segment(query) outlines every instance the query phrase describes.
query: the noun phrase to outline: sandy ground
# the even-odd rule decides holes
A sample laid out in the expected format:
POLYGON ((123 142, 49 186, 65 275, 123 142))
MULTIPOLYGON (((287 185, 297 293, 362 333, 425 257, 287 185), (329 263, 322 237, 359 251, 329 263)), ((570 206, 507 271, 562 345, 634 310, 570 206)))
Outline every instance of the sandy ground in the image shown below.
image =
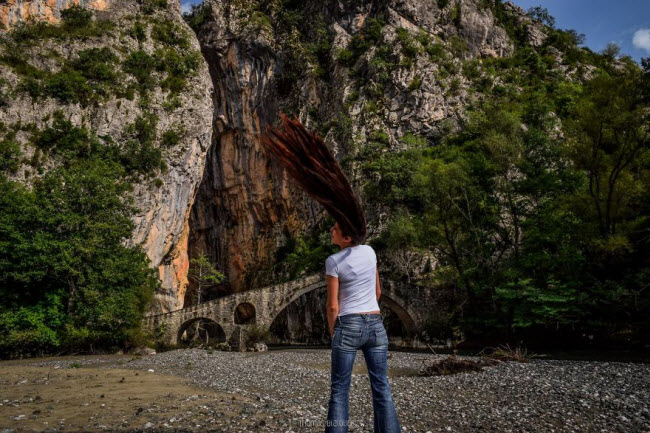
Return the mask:
POLYGON ((202 424, 213 424, 215 419, 238 418, 238 425, 254 427, 261 417, 256 415, 241 417, 251 399, 247 397, 208 391, 190 385, 189 380, 174 376, 116 368, 107 370, 90 367, 63 368, 23 366, 20 362, 13 361, 9 363, 0 363, 0 430, 19 431, 126 431, 146 428, 148 422, 155 426, 165 422, 171 426, 167 431, 185 429, 200 430, 202 424))

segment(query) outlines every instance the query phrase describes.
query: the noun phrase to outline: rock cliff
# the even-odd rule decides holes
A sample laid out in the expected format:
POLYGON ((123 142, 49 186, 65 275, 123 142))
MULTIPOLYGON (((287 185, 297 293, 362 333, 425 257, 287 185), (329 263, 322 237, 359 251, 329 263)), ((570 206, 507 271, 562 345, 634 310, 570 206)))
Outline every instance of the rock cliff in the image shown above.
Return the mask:
MULTIPOLYGON (((21 43, 27 50, 10 54, 11 42, 6 43, 0 77, 6 99, 0 113, 0 122, 11 127, 30 124, 38 131, 52 124, 53 113, 58 111, 75 126, 84 127, 100 137, 109 137, 122 147, 129 141, 145 139, 155 148, 164 148, 163 155, 167 168, 154 174, 155 179, 143 176, 135 182, 135 195, 139 211, 133 218, 136 225, 131 243, 142 245, 154 266, 158 268, 166 292, 156 294, 156 309, 166 311, 182 307, 182 292, 186 284, 188 266, 187 245, 190 210, 204 171, 205 162, 212 135, 212 85, 206 64, 200 55, 198 42, 194 34, 180 16, 180 4, 160 2, 111 1, 103 3, 93 2, 86 5, 102 9, 101 13, 95 12, 94 28, 91 23, 78 38, 65 27, 26 30, 27 38, 32 38, 39 43, 21 43), (193 70, 184 75, 176 74, 183 85, 177 90, 165 85, 172 72, 152 70, 138 77, 140 70, 126 68, 140 58, 151 59, 161 55, 163 61, 191 61, 193 70), (99 65, 109 77, 101 82, 88 66, 101 52, 111 59, 99 65), (153 78, 144 91, 141 81, 149 77, 153 78), (141 134, 142 128, 152 128, 149 138, 141 134), (177 39, 170 41, 167 35, 172 31, 177 39), (99 95, 100 84, 103 92, 99 95)), ((57 162, 47 158, 33 145, 30 132, 18 130, 17 138, 24 156, 22 165, 10 177, 28 184, 57 162), (40 157, 42 165, 32 163, 40 157)), ((33 17, 58 17, 70 2, 11 2, 1 7, 15 27, 21 22, 14 19, 20 9, 24 19, 26 11, 39 10, 33 17)))
POLYGON ((11 28, 16 24, 31 19, 39 21, 52 22, 60 22, 60 11, 72 5, 80 5, 93 10, 100 11, 106 10, 109 2, 106 0, 55 0, 8 0, 0 5, 0 27, 11 28))
MULTIPOLYGON (((320 133, 342 161, 359 156, 378 137, 393 149, 406 146, 399 138, 409 134, 420 140, 437 140, 445 127, 462 115, 471 98, 467 90, 470 84, 459 72, 464 60, 512 54, 513 46, 505 30, 496 24, 490 8, 482 6, 476 1, 463 0, 438 7, 435 2, 307 2, 285 5, 275 2, 239 1, 210 1, 194 11, 189 20, 197 34, 214 84, 214 135, 206 166, 206 174, 200 187, 190 222, 190 254, 207 253, 230 277, 230 286, 224 292, 234 292, 270 282, 268 272, 274 250, 283 244, 285 232, 295 235, 316 223, 319 207, 289 185, 287 177, 267 160, 255 138, 265 123, 276 123, 280 110, 295 114, 307 125, 320 133), (376 34, 368 36, 363 31, 365 20, 375 21, 376 34), (375 38, 363 51, 352 48, 363 37, 375 38), (405 53, 405 45, 414 51, 405 53)), ((363 179, 352 162, 344 166, 358 191, 363 179)), ((371 233, 379 227, 381 212, 369 206, 371 233)))
MULTIPOLYGON (((295 115, 321 135, 337 155, 359 193, 365 180, 358 163, 370 149, 392 151, 439 141, 442 135, 454 129, 467 108, 482 95, 475 82, 488 76, 481 66, 482 59, 512 55, 515 45, 496 12, 495 0, 432 1, 394 0, 380 2, 209 0, 182 20, 179 2, 121 0, 78 2, 97 11, 97 17, 119 23, 119 27, 88 39, 50 39, 27 52, 25 62, 52 75, 86 49, 111 47, 123 66, 135 51, 151 55, 173 49, 178 55, 199 50, 202 55, 180 91, 171 90, 163 72, 151 71, 160 78, 145 98, 132 96, 127 87, 91 104, 63 102, 52 95, 36 98, 19 88, 30 79, 20 67, 3 65, 0 78, 15 95, 0 111, 0 120, 6 124, 31 123, 42 128, 57 109, 63 109, 67 119, 122 142, 128 139, 139 119, 154 114, 156 143, 180 130, 183 134, 164 151, 169 171, 159 173, 156 183, 143 178, 136 189, 139 207, 132 243, 142 245, 159 272, 165 291, 157 294, 156 311, 171 311, 184 306, 190 257, 205 253, 229 278, 220 289, 222 293, 235 292, 272 282, 277 250, 286 244, 288 236, 297 236, 324 219, 323 211, 292 184, 286 174, 264 154, 256 139, 265 124, 276 123, 280 110, 295 115), (179 33, 187 46, 168 36, 179 33)), ((58 22, 61 8, 73 2, 14 1, 0 6, 0 17, 5 25, 12 26, 29 16, 58 22)), ((542 27, 528 19, 522 10, 508 3, 501 9, 525 24, 530 45, 540 44, 545 36, 542 27)), ((367 202, 370 238, 382 228, 387 212, 367 202)), ((28 183, 30 176, 39 176, 25 164, 13 177, 28 183)), ((26 134, 18 134, 27 160, 35 153, 26 134)), ((147 78, 132 71, 122 78, 142 87, 147 78)), ((322 309, 318 300, 305 297, 299 303, 322 309)))

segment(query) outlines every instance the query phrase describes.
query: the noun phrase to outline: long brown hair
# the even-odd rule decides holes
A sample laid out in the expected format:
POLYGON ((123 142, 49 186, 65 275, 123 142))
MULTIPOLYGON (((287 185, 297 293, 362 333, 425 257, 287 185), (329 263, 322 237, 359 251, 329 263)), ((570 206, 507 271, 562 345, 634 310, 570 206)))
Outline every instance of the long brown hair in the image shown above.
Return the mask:
POLYGON ((283 113, 280 114, 284 130, 265 124, 265 135, 260 136, 260 144, 278 160, 309 196, 318 201, 335 220, 341 229, 343 236, 351 236, 353 246, 363 243, 366 236, 366 219, 356 196, 340 166, 323 141, 317 134, 307 131, 298 119, 290 119, 283 113))

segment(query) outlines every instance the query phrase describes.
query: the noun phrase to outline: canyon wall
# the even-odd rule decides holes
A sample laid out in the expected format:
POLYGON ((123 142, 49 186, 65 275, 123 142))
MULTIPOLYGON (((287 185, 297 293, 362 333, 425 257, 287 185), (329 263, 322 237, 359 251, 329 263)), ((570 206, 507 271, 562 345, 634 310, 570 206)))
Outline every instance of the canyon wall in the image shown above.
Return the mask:
MULTIPOLYGON (((296 116, 309 128, 321 135, 344 167, 367 212, 369 241, 383 229, 389 212, 363 199, 363 186, 374 179, 365 178, 359 164, 367 150, 380 144, 387 153, 436 142, 456 128, 467 107, 482 97, 463 70, 469 62, 511 55, 515 46, 495 14, 495 1, 484 0, 434 1, 320 1, 290 2, 239 0, 209 0, 183 19, 178 1, 161 8, 153 2, 95 0, 74 2, 10 1, 0 6, 0 17, 7 28, 29 17, 55 22, 60 21, 60 10, 74 3, 96 11, 96 17, 119 23, 120 28, 99 37, 65 43, 52 39, 26 53, 35 66, 53 73, 61 68, 61 59, 74 58, 80 51, 94 47, 112 47, 123 61, 137 49, 154 54, 159 44, 154 29, 163 19, 187 33, 189 51, 201 52, 201 59, 183 91, 174 96, 161 86, 155 87, 144 109, 139 98, 128 98, 118 95, 94 105, 64 104, 52 98, 36 101, 21 92, 0 111, 0 120, 8 124, 29 123, 45 126, 49 114, 60 108, 73 123, 87 125, 100 136, 125 137, 125 127, 146 113, 156 114, 158 136, 180 125, 184 131, 182 139, 164 154, 170 170, 159 174, 157 184, 142 178, 134 191, 140 210, 134 218, 136 226, 130 244, 141 244, 159 273, 164 289, 156 295, 155 312, 164 312, 184 307, 191 286, 188 276, 190 260, 204 253, 228 278, 213 295, 233 293, 273 283, 279 278, 274 273, 278 251, 325 219, 323 209, 293 185, 287 174, 264 153, 257 140, 265 124, 278 124, 280 111, 296 116), (134 30, 143 20, 146 24, 144 39, 137 39, 134 30), (58 56, 44 55, 54 50, 58 56)), ((308 308, 291 307, 278 318, 278 323, 323 321, 324 294, 307 294, 295 304, 308 308)), ((545 33, 517 7, 506 2, 505 10, 528 25, 531 46, 541 43, 545 33)), ((3 67, 1 78, 15 89, 24 78, 15 69, 3 67)), ((27 165, 12 176, 29 184, 27 165)), ((380 269, 391 270, 394 263, 380 254, 380 269)), ((21 140, 27 157, 34 153, 25 135, 21 140)), ((302 324, 285 337, 306 336, 302 324)))

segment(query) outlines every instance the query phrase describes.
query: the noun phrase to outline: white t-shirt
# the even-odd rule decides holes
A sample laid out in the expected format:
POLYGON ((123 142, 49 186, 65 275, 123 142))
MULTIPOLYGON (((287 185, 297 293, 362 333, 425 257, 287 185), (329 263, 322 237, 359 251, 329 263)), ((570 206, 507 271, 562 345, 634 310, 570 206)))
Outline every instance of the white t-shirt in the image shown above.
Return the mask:
POLYGON ((338 317, 348 314, 380 310, 376 297, 376 255, 372 247, 368 245, 357 245, 342 249, 338 252, 329 256, 326 261, 326 275, 338 277, 339 281, 339 310, 338 317))

